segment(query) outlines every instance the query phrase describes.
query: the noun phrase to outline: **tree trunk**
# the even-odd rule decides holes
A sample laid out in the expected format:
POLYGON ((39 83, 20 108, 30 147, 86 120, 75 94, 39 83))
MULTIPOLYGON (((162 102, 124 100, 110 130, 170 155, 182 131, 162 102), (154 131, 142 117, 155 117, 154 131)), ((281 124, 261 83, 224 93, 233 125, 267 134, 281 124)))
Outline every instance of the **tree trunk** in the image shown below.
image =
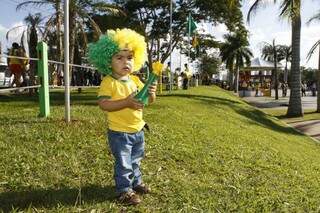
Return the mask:
POLYGON ((287 59, 285 63, 284 77, 284 83, 287 83, 288 79, 288 72, 287 63, 287 59))
POLYGON ((55 5, 56 15, 57 16, 56 21, 56 25, 57 29, 56 33, 57 39, 57 60, 60 62, 64 61, 63 60, 62 38, 61 35, 61 25, 62 21, 61 14, 61 1, 59 0, 57 0, 55 5))
MULTIPOLYGON (((278 97, 278 78, 277 63, 277 54, 276 49, 274 49, 274 69, 275 67, 274 74, 274 78, 275 82, 274 86, 275 92, 275 100, 276 100, 280 99, 278 97)), ((273 47, 275 48, 275 46, 273 47)))
MULTIPOLYGON (((29 41, 29 56, 32 58, 37 58, 37 52, 36 47, 38 42, 38 38, 36 26, 32 26, 31 29, 29 41)), ((32 60, 28 63, 30 63, 29 72, 30 86, 36 85, 35 84, 35 75, 37 75, 37 62, 32 60)), ((36 89, 29 89, 29 93, 30 97, 32 94, 33 96, 36 91, 36 89)))
POLYGON ((320 44, 319 46, 319 50, 318 65, 317 80, 317 112, 320 113, 320 93, 319 95, 320 89, 320 44))
MULTIPOLYGON (((73 64, 74 58, 75 38, 76 40, 76 13, 74 10, 74 6, 71 6, 70 4, 69 22, 69 58, 69 63, 72 64, 73 64)), ((74 67, 70 66, 69 73, 70 78, 69 79, 70 82, 69 81, 69 85, 70 83, 72 79, 73 72, 73 68, 74 67)))
POLYGON ((239 84, 239 68, 238 59, 237 57, 236 66, 235 80, 234 85, 234 91, 237 95, 238 94, 239 84))
POLYGON ((303 116, 303 112, 301 100, 301 83, 300 62, 300 51, 301 29, 301 18, 300 14, 297 14, 295 18, 292 18, 292 62, 291 69, 290 90, 290 95, 289 104, 287 112, 287 116, 292 117, 298 117, 303 116))
POLYGON ((228 77, 228 82, 230 91, 231 90, 233 90, 233 88, 234 76, 233 78, 234 73, 232 68, 229 68, 228 77))
POLYGON ((73 63, 74 59, 74 49, 75 45, 76 29, 76 23, 75 18, 76 20, 76 14, 74 10, 72 8, 70 11, 69 28, 69 33, 70 37, 69 42, 69 62, 72 63, 73 63))

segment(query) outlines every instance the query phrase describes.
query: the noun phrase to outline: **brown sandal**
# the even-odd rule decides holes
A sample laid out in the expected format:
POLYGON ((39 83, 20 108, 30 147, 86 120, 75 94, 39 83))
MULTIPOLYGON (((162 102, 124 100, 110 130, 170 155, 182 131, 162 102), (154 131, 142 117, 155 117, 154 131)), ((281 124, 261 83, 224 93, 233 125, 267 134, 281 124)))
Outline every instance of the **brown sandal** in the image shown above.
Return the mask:
POLYGON ((140 184, 133 188, 134 191, 140 194, 147 194, 151 192, 151 188, 149 187, 145 184, 140 184))
POLYGON ((118 199, 119 201, 120 202, 124 204, 131 205, 136 205, 140 203, 141 203, 141 198, 140 200, 139 194, 138 196, 135 192, 131 191, 127 191, 129 192, 125 192, 121 193, 118 199))

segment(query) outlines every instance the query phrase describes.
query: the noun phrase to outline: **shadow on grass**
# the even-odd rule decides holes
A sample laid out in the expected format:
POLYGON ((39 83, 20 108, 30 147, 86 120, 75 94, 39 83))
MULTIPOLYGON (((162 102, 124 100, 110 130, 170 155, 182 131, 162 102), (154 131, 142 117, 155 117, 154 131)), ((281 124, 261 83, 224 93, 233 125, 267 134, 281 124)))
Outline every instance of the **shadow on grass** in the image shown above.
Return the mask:
POLYGON ((162 97, 174 97, 191 98, 191 99, 203 101, 203 103, 209 105, 213 105, 213 107, 216 107, 221 104, 222 105, 226 105, 232 109, 237 113, 249 119, 258 125, 271 129, 275 131, 282 132, 288 134, 298 135, 302 135, 304 134, 300 133, 289 127, 282 126, 270 119, 270 116, 259 110, 252 108, 251 110, 245 109, 244 108, 239 106, 238 104, 246 104, 239 101, 236 101, 228 99, 214 97, 210 96, 183 94, 168 94, 170 95, 165 95, 162 97))
POLYGON ((34 189, 22 191, 12 192, 5 192, 0 194, 0 211, 9 212, 13 209, 20 210, 28 209, 29 207, 42 208, 49 208, 58 207, 58 205, 69 206, 79 206, 80 202, 91 203, 97 203, 114 200, 116 196, 115 191, 113 186, 109 186, 103 187, 95 185, 89 185, 81 188, 81 193, 79 193, 79 189, 75 188, 49 189, 34 189))
MULTIPOLYGON (((85 105, 97 105, 97 94, 94 92, 88 92, 86 93, 72 93, 70 94, 71 104, 76 105, 80 105, 78 104, 85 105)), ((39 101, 38 95, 29 96, 25 94, 15 94, 11 95, 0 95, 0 103, 2 102, 6 103, 15 102, 25 102, 38 103, 39 101)), ((55 106, 64 105, 65 103, 65 96, 63 92, 50 92, 50 104, 51 106, 55 106)))
POLYGON ((293 128, 289 127, 282 126, 275 122, 270 119, 268 115, 267 115, 263 112, 255 109, 250 111, 248 110, 244 110, 240 108, 234 110, 239 114, 242 115, 260 125, 276 131, 281 132, 288 134, 299 135, 303 135, 303 134, 299 132, 294 130, 293 128))
POLYGON ((185 98, 196 99, 200 99, 207 100, 205 99, 211 100, 209 99, 214 100, 218 103, 223 103, 236 104, 240 104, 243 102, 236 101, 229 99, 221 98, 210 96, 199 95, 187 94, 168 94, 166 95, 158 95, 156 96, 163 97, 178 97, 185 98))
MULTIPOLYGON (((17 124, 31 124, 38 123, 49 124, 53 122, 53 121, 47 118, 43 118, 43 119, 35 117, 31 117, 15 116, 15 117, 8 115, 10 116, 3 115, 5 116, 1 116, 0 122, 0 126, 12 125, 17 124)), ((35 116, 37 116, 36 113, 35 116)))
MULTIPOLYGON (((20 124, 29 124, 30 126, 34 124, 46 124, 50 125, 50 124, 59 126, 62 128, 68 125, 69 124, 66 124, 65 120, 61 115, 61 118, 51 118, 53 117, 44 118, 38 117, 38 116, 35 112, 34 116, 30 116, 16 115, 15 116, 9 115, 2 115, 0 121, 0 126, 4 126, 20 124)), ((74 124, 86 124, 89 120, 85 118, 72 118, 71 121, 74 124)))
MULTIPOLYGON (((244 109, 243 107, 238 106, 238 104, 245 104, 244 102, 232 100, 231 99, 200 95, 190 94, 167 94, 163 95, 157 95, 161 97, 171 98, 175 98, 175 97, 192 99, 201 101, 205 104, 214 105, 212 106, 216 107, 220 104, 228 106, 236 112, 246 117, 251 120, 255 123, 277 131, 292 134, 301 135, 301 133, 295 131, 291 128, 282 126, 276 123, 270 119, 268 115, 258 110, 253 109, 251 110, 244 109)), ((97 106, 96 100, 97 102, 96 93, 94 92, 90 92, 81 94, 73 93, 71 95, 71 100, 74 105, 92 105, 97 106)), ((64 105, 64 93, 60 92, 51 92, 50 95, 51 105, 64 105)), ((0 102, 17 101, 38 101, 36 97, 21 96, 17 96, 12 99, 9 97, 0 99, 0 102)))
POLYGON ((10 102, 38 102, 38 97, 37 95, 31 96, 19 94, 9 95, 2 95, 1 93, 0 98, 0 102, 7 102, 5 103, 10 102))
MULTIPOLYGON (((287 117, 286 112, 285 110, 284 114, 275 116, 276 117, 279 119, 283 119, 294 118, 303 120, 303 117, 296 117, 288 116, 287 117)), ((304 115, 315 115, 320 114, 320 113, 315 110, 316 111, 310 111, 304 112, 304 115)), ((309 119, 312 120, 314 119, 309 119)))

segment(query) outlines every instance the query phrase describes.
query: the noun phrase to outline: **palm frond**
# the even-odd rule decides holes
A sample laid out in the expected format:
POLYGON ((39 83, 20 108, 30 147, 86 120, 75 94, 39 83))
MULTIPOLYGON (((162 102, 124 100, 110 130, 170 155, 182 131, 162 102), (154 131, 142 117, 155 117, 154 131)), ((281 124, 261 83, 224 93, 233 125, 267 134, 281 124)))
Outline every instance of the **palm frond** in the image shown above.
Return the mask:
POLYGON ((116 5, 110 4, 103 2, 97 2, 92 5, 93 9, 95 9, 101 12, 108 12, 112 14, 113 15, 121 15, 126 16, 126 14, 120 7, 116 5))
POLYGON ((258 9, 262 6, 263 0, 256 0, 249 9, 247 16, 247 22, 250 23, 250 20, 251 16, 255 15, 258 9))
POLYGON ((55 17, 56 16, 52 15, 45 24, 46 27, 45 28, 43 35, 43 36, 45 40, 48 35, 50 28, 55 25, 55 17))
POLYGON ((281 12, 280 13, 280 17, 287 17, 291 19, 293 19, 299 16, 300 16, 300 8, 301 0, 286 0, 284 1, 283 1, 280 7, 281 12))
POLYGON ((320 40, 318 40, 311 48, 308 53, 307 56, 307 61, 309 61, 311 57, 314 53, 315 49, 319 46, 320 46, 320 40))
POLYGON ((83 41, 83 46, 82 46, 84 51, 84 53, 87 48, 88 41, 87 36, 87 35, 84 28, 80 25, 79 27, 79 31, 80 30, 83 41))
POLYGON ((320 10, 316 13, 318 14, 316 14, 307 21, 307 25, 308 25, 313 21, 317 20, 320 21, 320 10))
MULTIPOLYGON (((25 38, 27 35, 25 35, 29 33, 25 33, 27 32, 25 30, 22 34, 22 35, 20 39, 21 47, 25 50, 24 42, 25 38)), ((28 41, 28 38, 27 39, 28 41)))
POLYGON ((16 9, 17 11, 23 9, 27 8, 29 4, 30 5, 31 4, 37 7, 41 7, 43 5, 48 4, 48 0, 39 0, 37 1, 26 1, 17 5, 16 9))
POLYGON ((94 38, 94 40, 100 39, 99 38, 102 33, 102 32, 99 26, 87 13, 83 13, 83 17, 84 15, 87 19, 88 18, 89 21, 93 28, 94 38))

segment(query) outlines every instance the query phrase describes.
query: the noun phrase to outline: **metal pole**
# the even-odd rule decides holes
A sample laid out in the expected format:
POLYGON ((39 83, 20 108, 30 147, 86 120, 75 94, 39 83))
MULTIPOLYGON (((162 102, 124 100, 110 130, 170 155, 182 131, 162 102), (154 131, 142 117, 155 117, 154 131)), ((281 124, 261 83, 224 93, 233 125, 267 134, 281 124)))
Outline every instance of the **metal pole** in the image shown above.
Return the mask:
POLYGON ((182 56, 181 51, 180 49, 179 54, 180 54, 179 58, 179 62, 180 72, 182 71, 182 58, 181 54, 182 56))
POLYGON ((70 121, 70 95, 69 68, 69 0, 64 0, 64 73, 65 93, 65 120, 68 124, 70 121))
POLYGON ((172 8, 173 10, 172 5, 172 0, 170 0, 170 93, 172 90, 172 83, 173 79, 172 70, 172 50, 173 52, 172 47, 172 8))

